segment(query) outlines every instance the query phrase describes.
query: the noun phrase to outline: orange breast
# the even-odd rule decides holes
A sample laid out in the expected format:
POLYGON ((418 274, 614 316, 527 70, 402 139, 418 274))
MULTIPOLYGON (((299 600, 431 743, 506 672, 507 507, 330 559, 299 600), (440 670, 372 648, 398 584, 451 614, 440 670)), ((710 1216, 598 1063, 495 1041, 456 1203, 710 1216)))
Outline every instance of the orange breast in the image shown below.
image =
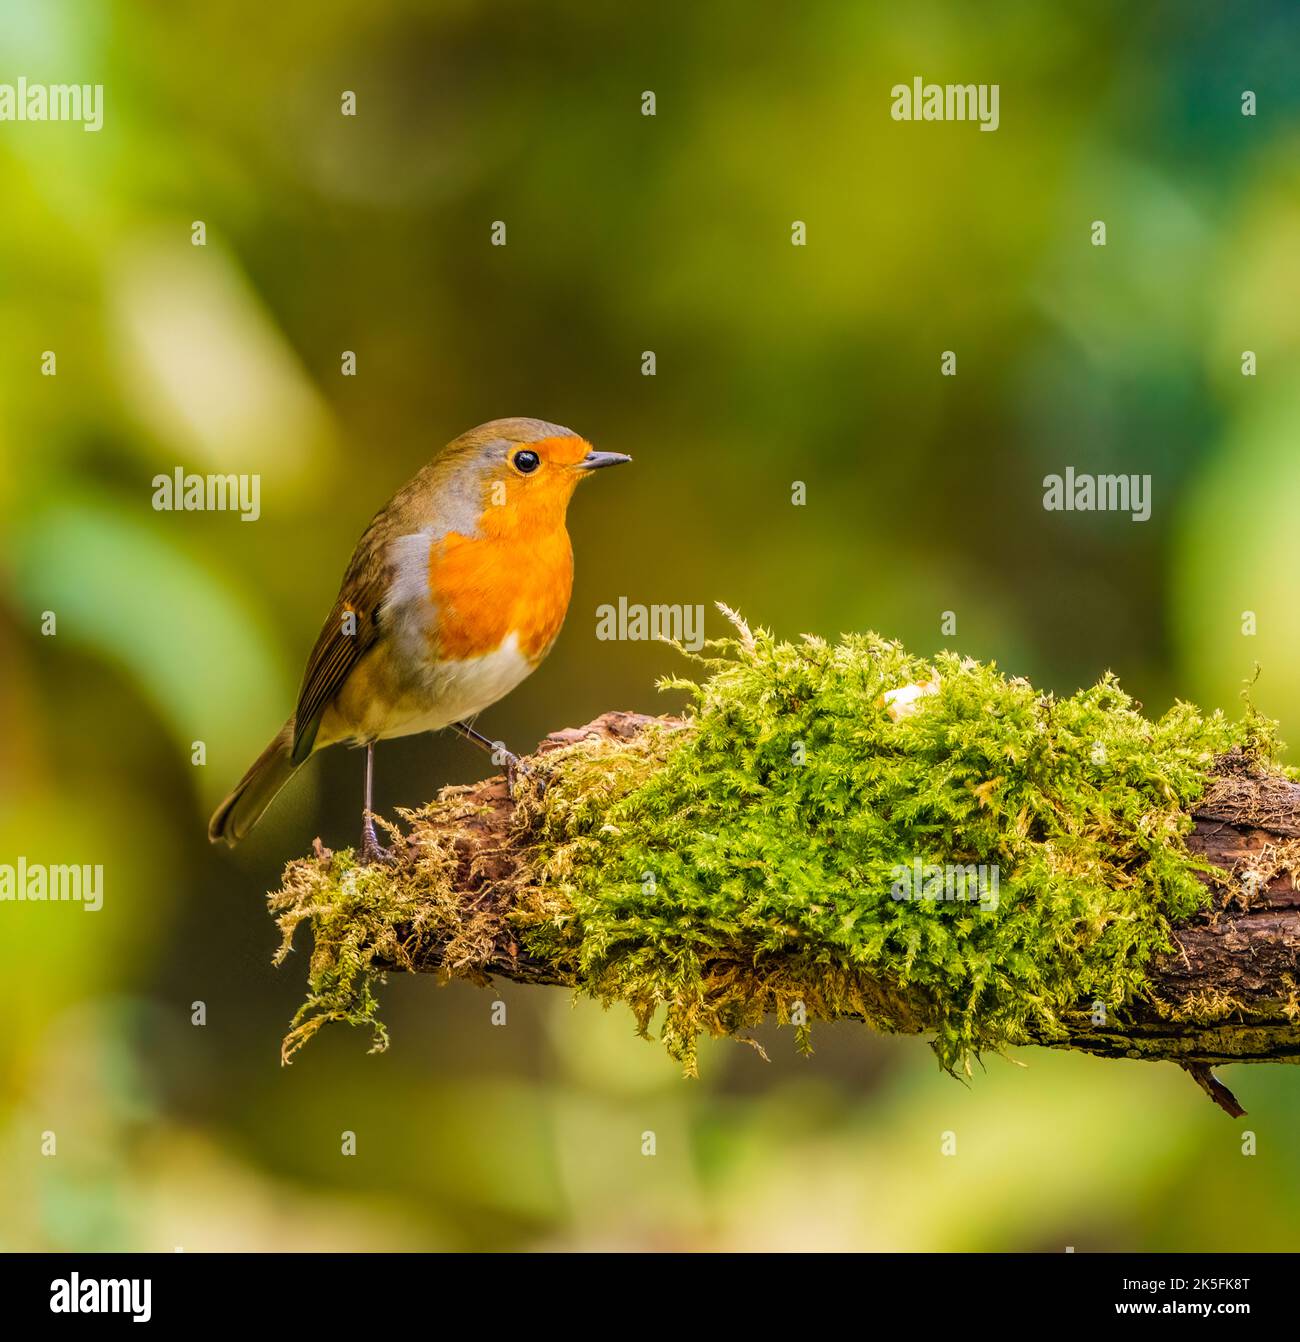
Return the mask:
POLYGON ((467 659, 493 652, 513 634, 522 653, 533 662, 542 659, 559 633, 569 606, 573 579, 572 547, 563 523, 557 527, 531 528, 526 538, 513 527, 496 528, 474 538, 452 533, 432 546, 429 564, 430 593, 439 613, 431 633, 439 659, 467 659))

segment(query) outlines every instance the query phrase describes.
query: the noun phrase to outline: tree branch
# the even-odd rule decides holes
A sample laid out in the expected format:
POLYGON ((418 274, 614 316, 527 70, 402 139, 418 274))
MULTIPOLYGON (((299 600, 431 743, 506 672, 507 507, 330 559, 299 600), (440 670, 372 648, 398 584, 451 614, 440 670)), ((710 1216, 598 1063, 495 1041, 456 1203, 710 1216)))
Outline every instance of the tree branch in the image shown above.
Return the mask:
MULTIPOLYGON (((1210 865, 1203 879, 1213 892, 1208 909, 1173 926, 1174 950, 1157 956, 1147 969, 1149 993, 1118 1013, 1083 1001, 1065 1036, 1040 1039, 1046 1046, 1074 1048, 1105 1057, 1172 1061, 1185 1068, 1217 1104, 1236 1115, 1242 1110, 1209 1068, 1231 1062, 1295 1061, 1300 1058, 1300 998, 1297 991, 1300 909, 1295 874, 1300 868, 1300 785, 1235 750, 1217 760, 1209 789, 1191 813, 1194 823, 1186 847, 1210 865)), ((493 975, 526 984, 581 986, 573 963, 532 958, 522 949, 515 920, 514 891, 535 839, 526 799, 521 810, 509 797, 504 779, 497 777, 471 787, 446 789, 435 808, 418 815, 410 837, 396 844, 399 856, 390 878, 413 889, 415 915, 401 920, 390 939, 376 947, 371 968, 462 975, 484 983, 493 975), (429 901, 441 901, 437 919, 424 920, 422 873, 429 870, 430 854, 440 855, 438 893, 429 885, 429 901)), ((582 727, 549 735, 529 762, 537 777, 546 776, 548 754, 586 741, 632 742, 651 724, 671 730, 681 725, 677 720, 613 711, 582 727)), ((317 918, 294 893, 289 877, 301 863, 286 872, 286 889, 271 899, 287 925, 286 942, 299 920, 317 918)), ((291 1053, 320 1022, 307 1021, 285 1044, 291 1053)), ((315 866, 328 867, 333 856, 317 842, 315 866)))

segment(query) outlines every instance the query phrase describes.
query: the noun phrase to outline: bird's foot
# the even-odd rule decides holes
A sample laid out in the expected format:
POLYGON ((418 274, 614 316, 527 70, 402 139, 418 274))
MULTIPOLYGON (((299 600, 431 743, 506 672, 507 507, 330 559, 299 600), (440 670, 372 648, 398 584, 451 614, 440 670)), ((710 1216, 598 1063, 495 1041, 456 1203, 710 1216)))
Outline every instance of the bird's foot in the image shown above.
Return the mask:
POLYGON ((363 822, 362 839, 359 857, 360 865, 364 867, 381 864, 388 865, 396 861, 392 850, 382 847, 378 841, 372 817, 368 813, 363 822))
POLYGON ((510 800, 516 800, 518 783, 521 777, 526 777, 532 772, 521 758, 507 750, 501 749, 500 754, 504 766, 507 788, 507 794, 510 800))
POLYGON ((511 752, 502 749, 500 755, 504 762, 508 796, 511 801, 517 800, 520 779, 528 779, 539 797, 546 792, 546 775, 527 762, 511 752))

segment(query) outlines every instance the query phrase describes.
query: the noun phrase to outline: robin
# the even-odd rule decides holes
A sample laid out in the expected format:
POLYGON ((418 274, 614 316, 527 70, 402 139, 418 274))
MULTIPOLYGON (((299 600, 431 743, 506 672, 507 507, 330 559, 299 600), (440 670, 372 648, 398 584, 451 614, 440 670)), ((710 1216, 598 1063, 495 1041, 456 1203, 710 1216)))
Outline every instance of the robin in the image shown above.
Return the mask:
MULTIPOLYGON (((511 691, 541 663, 554 643, 569 609, 574 564, 565 513, 574 488, 593 471, 632 460, 624 454, 598 451, 570 429, 526 417, 487 422, 452 441, 376 514, 358 543, 337 597, 308 661, 294 713, 211 818, 208 837, 233 845, 247 834, 289 779, 315 752, 339 743, 366 747, 361 861, 367 864, 388 857, 377 842, 372 811, 373 759, 375 741, 450 727, 481 748, 495 752, 499 747, 472 727, 470 720, 511 691)), ((518 757, 501 750, 512 787, 518 757)))

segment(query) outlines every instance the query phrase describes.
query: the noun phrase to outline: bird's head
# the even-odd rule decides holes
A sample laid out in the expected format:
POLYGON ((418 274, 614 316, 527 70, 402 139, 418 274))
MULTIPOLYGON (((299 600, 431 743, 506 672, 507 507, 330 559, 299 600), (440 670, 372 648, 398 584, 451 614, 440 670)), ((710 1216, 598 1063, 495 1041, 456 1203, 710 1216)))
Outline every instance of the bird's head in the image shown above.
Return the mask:
POLYGON ((462 486, 472 490, 479 511, 479 531, 489 532, 552 528, 563 524, 568 503, 578 484, 596 470, 631 461, 626 454, 598 451, 570 429, 536 419, 516 418, 492 421, 467 432, 449 445, 443 457, 462 486))

